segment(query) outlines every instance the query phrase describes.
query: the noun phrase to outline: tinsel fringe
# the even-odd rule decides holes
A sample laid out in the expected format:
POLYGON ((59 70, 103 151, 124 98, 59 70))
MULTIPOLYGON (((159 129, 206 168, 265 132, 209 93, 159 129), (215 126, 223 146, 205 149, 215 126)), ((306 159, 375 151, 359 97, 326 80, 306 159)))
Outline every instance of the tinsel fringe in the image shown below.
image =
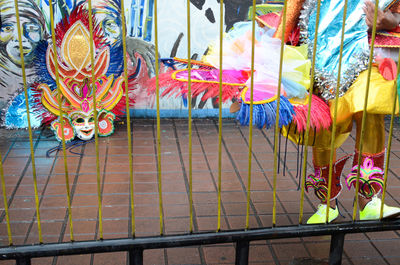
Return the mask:
MULTIPOLYGON (((349 66, 347 71, 342 74, 339 90, 339 97, 343 96, 348 90, 360 73, 368 68, 369 55, 369 51, 367 50, 360 53, 354 55, 355 58, 357 58, 357 62, 349 66)), ((312 55, 314 43, 314 39, 310 39, 308 32, 308 27, 309 19, 312 13, 317 7, 317 0, 305 0, 304 4, 299 17, 300 37, 301 42, 308 45, 309 58, 313 57, 312 55)), ((317 87, 322 97, 326 100, 330 100, 335 98, 337 85, 337 76, 336 76, 329 72, 324 71, 321 69, 315 69, 315 81, 314 86, 317 87)))

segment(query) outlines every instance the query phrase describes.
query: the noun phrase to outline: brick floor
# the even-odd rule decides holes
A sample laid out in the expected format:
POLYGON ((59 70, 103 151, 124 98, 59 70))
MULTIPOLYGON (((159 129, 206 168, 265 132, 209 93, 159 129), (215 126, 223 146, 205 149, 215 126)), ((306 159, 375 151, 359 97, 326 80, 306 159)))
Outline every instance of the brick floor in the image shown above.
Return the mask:
MULTIPOLYGON (((193 232, 216 231, 218 223, 217 193, 219 172, 218 153, 218 120, 203 119, 193 121, 191 173, 189 170, 189 137, 187 120, 161 120, 161 161, 163 234, 186 234, 190 228, 189 185, 192 178, 193 222, 193 232)), ((103 239, 123 238, 131 234, 131 220, 132 216, 129 157, 126 127, 119 123, 113 136, 99 139, 99 164, 97 169, 95 142, 90 142, 67 151, 67 163, 74 241, 100 239, 100 216, 102 223, 103 239), (101 212, 99 208, 98 192, 102 195, 101 212)), ((18 245, 38 243, 39 238, 32 163, 28 131, 10 131, 0 130, 0 151, 3 161, 5 184, 10 216, 13 244, 18 245)), ((59 144, 49 130, 33 131, 33 144, 41 229, 44 243, 70 241, 71 237, 66 190, 66 178, 63 152, 53 152, 46 158, 46 152, 59 144)), ((157 169, 156 121, 152 120, 135 120, 132 127, 133 143, 133 191, 135 230, 136 237, 160 235, 159 187, 157 169)), ((243 229, 246 224, 248 173, 249 165, 248 128, 239 126, 235 120, 223 120, 221 175, 221 230, 243 229)), ((273 130, 263 131, 255 129, 253 135, 249 211, 249 228, 272 226, 273 200, 273 130)), ((293 264, 297 261, 311 260, 319 264, 325 264, 329 254, 330 236, 297 238, 251 242, 249 264, 293 264)), ((301 193, 298 189, 298 169, 301 164, 300 154, 303 150, 281 137, 280 169, 276 185, 276 226, 298 225, 301 193)), ((400 264, 400 235, 398 231, 346 235, 343 264, 400 264)), ((145 250, 144 255, 144 264, 234 264, 235 251, 232 244, 180 248, 145 250)), ((77 256, 32 259, 32 264, 126 264, 127 253, 107 253, 77 256)), ((400 205, 400 132, 397 124, 393 139, 388 183, 387 202, 392 205, 400 205)), ((338 221, 351 221, 354 192, 343 189, 339 204, 343 215, 338 221)), ((9 242, 7 234, 4 201, 0 199, 0 246, 7 246, 9 242)), ((317 204, 312 194, 304 194, 304 221, 316 210, 317 204)), ((351 153, 354 146, 354 137, 350 137, 338 152, 344 154, 351 153)), ((311 172, 311 153, 308 157, 308 172, 311 172)), ((351 163, 347 162, 344 173, 348 172, 351 163)), ((14 264, 11 260, 0 264, 14 264)))

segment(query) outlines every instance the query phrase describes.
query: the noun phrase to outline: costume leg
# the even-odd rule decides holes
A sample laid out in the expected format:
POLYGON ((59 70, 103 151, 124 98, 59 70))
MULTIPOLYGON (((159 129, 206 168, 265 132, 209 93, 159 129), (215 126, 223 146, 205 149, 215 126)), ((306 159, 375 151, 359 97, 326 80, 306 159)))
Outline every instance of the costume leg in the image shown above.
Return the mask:
MULTIPOLYGON (((331 128, 327 130, 320 130, 318 133, 310 131, 310 138, 309 145, 313 145, 313 160, 315 175, 309 175, 306 179, 306 187, 307 193, 312 188, 315 194, 322 204, 318 205, 318 210, 307 222, 308 224, 315 223, 325 223, 327 210, 326 203, 328 191, 330 155, 332 134, 331 128)), ((341 172, 348 157, 344 157, 337 160, 334 152, 331 191, 331 200, 335 199, 339 194, 342 188, 340 181, 341 172)), ((353 123, 351 118, 341 120, 336 127, 335 139, 334 146, 335 150, 343 144, 351 132, 353 123)), ((283 134, 296 144, 303 144, 303 138, 293 127, 283 127, 283 134)), ((330 205, 336 208, 334 209, 330 207, 329 222, 335 219, 338 215, 338 211, 333 202, 330 205)))
MULTIPOLYGON (((332 133, 328 130, 324 130, 318 135, 316 143, 313 149, 313 161, 315 174, 307 176, 306 183, 306 189, 308 193, 310 188, 313 188, 316 196, 321 202, 316 213, 309 218, 307 222, 308 224, 325 223, 326 219, 327 204, 329 185, 329 172, 331 149, 330 150, 332 133)), ((351 129, 351 123, 347 123, 347 126, 338 126, 336 142, 333 159, 333 164, 330 191, 330 201, 336 199, 340 194, 342 187, 340 179, 343 168, 346 162, 350 156, 346 156, 336 160, 336 148, 341 145, 343 141, 347 138, 348 133, 351 129)), ((329 223, 338 217, 338 209, 334 203, 330 203, 329 214, 329 223)))
MULTIPOLYGON (((374 114, 367 114, 366 116, 365 131, 363 139, 361 139, 361 133, 362 113, 358 112, 354 117, 357 127, 355 155, 354 155, 352 171, 346 178, 347 187, 350 189, 352 185, 356 187, 358 167, 359 169, 360 167, 358 192, 360 208, 360 219, 362 220, 379 219, 380 215, 381 200, 376 196, 382 191, 384 179, 384 174, 385 146, 384 115, 374 114), (361 154, 358 149, 357 149, 361 140, 363 141, 363 149, 361 154), (358 166, 358 160, 361 155, 361 162, 358 166)), ((391 207, 384 205, 383 217, 387 218, 400 214, 400 208, 391 207)))
MULTIPOLYGON (((307 176, 306 185, 306 189, 313 188, 315 194, 320 201, 325 204, 327 203, 329 180, 329 170, 330 162, 329 164, 330 150, 321 150, 313 147, 314 166, 315 174, 307 176)), ((348 155, 336 160, 334 155, 333 163, 331 183, 330 192, 330 201, 336 199, 342 190, 342 186, 340 180, 341 174, 344 166, 346 162, 350 156, 348 155)))
MULTIPOLYGON (((309 188, 313 188, 316 196, 321 202, 316 213, 308 219, 307 224, 325 223, 326 219, 327 204, 329 185, 329 177, 330 155, 330 149, 326 150, 314 147, 313 150, 314 166, 315 174, 307 176, 306 185, 306 189, 308 193, 309 188)), ((342 189, 342 186, 340 180, 343 167, 350 156, 345 156, 336 161, 336 151, 334 151, 334 155, 330 191, 330 200, 336 199, 339 195, 342 189)), ((335 203, 330 203, 329 212, 329 217, 328 222, 330 222, 337 218, 339 213, 335 203)))
POLYGON ((367 199, 370 199, 381 191, 383 180, 383 171, 385 152, 384 148, 385 144, 384 119, 384 115, 374 114, 367 114, 366 116, 364 137, 361 139, 361 133, 362 113, 360 112, 354 115, 354 119, 357 127, 355 152, 354 154, 352 172, 347 176, 346 181, 349 188, 353 185, 355 188, 357 179, 356 180, 359 156, 361 157, 360 173, 358 194, 367 199), (361 155, 358 149, 361 140, 363 141, 363 149, 361 155))

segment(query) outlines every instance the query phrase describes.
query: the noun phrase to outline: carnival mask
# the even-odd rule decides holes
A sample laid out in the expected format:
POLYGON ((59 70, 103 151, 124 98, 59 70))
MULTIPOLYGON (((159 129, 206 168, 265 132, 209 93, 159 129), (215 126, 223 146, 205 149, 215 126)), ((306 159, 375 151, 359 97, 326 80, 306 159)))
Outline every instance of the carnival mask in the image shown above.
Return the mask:
POLYGON ((77 137, 82 140, 89 140, 93 138, 95 131, 95 121, 93 116, 93 112, 90 113, 90 115, 85 115, 85 113, 80 112, 77 112, 70 114, 73 126, 77 137))
MULTIPOLYGON (((77 112, 73 113, 70 113, 71 120, 76 136, 77 137, 82 140, 88 140, 92 139, 95 133, 95 124, 94 113, 92 112, 88 115, 82 112, 77 112)), ((105 111, 107 110, 103 110, 98 113, 98 132, 99 136, 107 136, 111 135, 114 131, 114 127, 113 122, 116 116, 111 112, 105 111)))
MULTIPOLYGON (((60 84, 59 89, 52 90, 46 83, 39 84, 38 88, 41 92, 41 102, 46 109, 53 114, 59 117, 64 116, 64 137, 67 142, 77 137, 85 141, 92 139, 95 133, 95 123, 94 110, 97 109, 98 133, 99 136, 106 136, 111 135, 114 131, 114 127, 113 123, 116 116, 113 112, 119 114, 123 113, 123 104, 118 104, 124 94, 123 87, 123 77, 114 78, 114 74, 106 75, 110 64, 110 47, 104 45, 99 27, 95 27, 93 40, 91 40, 88 28, 88 22, 85 15, 75 21, 67 21, 72 24, 59 26, 67 31, 62 36, 62 40, 57 48, 58 52, 57 63, 54 57, 55 52, 51 46, 47 47, 46 60, 47 68, 51 76, 55 79, 57 65, 60 78, 60 84), (95 53, 95 59, 93 67, 90 58, 90 41, 94 41, 95 53), (92 66, 94 71, 92 76, 92 66), (61 99, 61 106, 59 102, 61 99)), ((51 126, 55 133, 58 140, 61 141, 62 137, 62 133, 60 119, 57 119, 52 122, 51 126)), ((84 10, 79 10, 76 12, 84 12, 84 10)), ((76 19, 78 15, 71 16, 76 19)))
MULTIPOLYGON (((64 137, 65 141, 70 141, 77 137, 82 140, 86 141, 92 139, 95 133, 95 121, 93 111, 89 114, 79 111, 69 114, 69 116, 64 116, 64 137)), ((98 135, 101 137, 110 136, 114 131, 114 125, 113 123, 116 116, 111 112, 103 110, 98 113, 98 135)), ((57 139, 60 141, 62 140, 62 136, 61 123, 59 119, 52 122, 51 127, 55 134, 57 139)))

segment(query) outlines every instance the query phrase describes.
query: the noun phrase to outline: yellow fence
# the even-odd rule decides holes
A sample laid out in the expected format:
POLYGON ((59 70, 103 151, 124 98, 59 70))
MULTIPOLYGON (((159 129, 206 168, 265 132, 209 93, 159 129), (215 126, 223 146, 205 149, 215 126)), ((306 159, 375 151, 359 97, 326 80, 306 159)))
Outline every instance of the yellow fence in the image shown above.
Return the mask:
MULTIPOLYGON (((192 148, 193 144, 191 85, 191 35, 190 26, 192 21, 190 9, 191 5, 189 0, 187 0, 187 32, 188 44, 187 51, 189 80, 187 97, 188 107, 188 184, 189 229, 187 233, 195 232, 193 222, 193 153, 192 148)), ((161 142, 162 138, 162 128, 160 114, 160 88, 158 84, 158 70, 160 69, 158 53, 156 51, 156 68, 157 90, 156 95, 157 117, 156 121, 157 173, 159 220, 159 235, 163 235, 165 219, 163 208, 163 178, 162 159, 163 155, 161 142)), ((281 91, 284 44, 283 41, 280 50, 279 80, 277 91, 277 115, 275 124, 272 180, 273 186, 272 217, 272 227, 277 226, 277 182, 279 162, 279 136, 280 132, 279 119, 279 111, 281 91)), ((135 222, 134 182, 135 170, 133 160, 133 144, 131 122, 128 93, 126 93, 126 112, 127 144, 129 161, 130 223, 130 236, 135 239, 137 228, 135 222)), ((298 225, 304 225, 305 182, 307 169, 308 153, 308 146, 310 146, 310 129, 311 95, 307 101, 308 107, 307 125, 305 134, 303 158, 301 168, 301 188, 299 192, 299 202, 298 225)), ((98 223, 99 239, 103 239, 103 205, 101 175, 101 163, 100 159, 96 102, 94 97, 95 141, 98 210, 98 223)), ((218 135, 218 161, 217 202, 217 223, 215 227, 216 232, 221 232, 221 203, 223 151, 223 131, 222 104, 219 104, 218 135)), ((243 230, 249 229, 253 158, 253 116, 250 115, 248 131, 248 145, 247 188, 246 219, 243 230)), ((31 160, 38 235, 38 243, 43 243, 40 209, 34 146, 33 134, 28 114, 29 138, 31 151, 30 156, 31 160)), ((62 145, 62 150, 65 173, 65 192, 67 201, 70 242, 75 241, 74 234, 74 213, 71 203, 70 188, 71 188, 69 167, 65 140, 63 134, 62 145)), ((383 219, 383 206, 386 196, 386 190, 393 133, 393 126, 396 108, 397 97, 395 95, 390 125, 384 172, 384 183, 382 191, 382 203, 380 207, 380 218, 383 219)), ((13 245, 12 225, 8 207, 7 192, 2 161, 0 156, 0 172, 9 246, 13 245)), ((17 21, 27 113, 29 109, 26 75, 23 59, 23 51, 18 1, 15 0, 15 13, 17 21)), ((375 12, 373 29, 371 35, 371 47, 369 56, 368 79, 371 75, 375 41, 377 12, 375 12)), ((330 102, 333 104, 332 131, 336 132, 337 106, 341 78, 340 73, 337 78, 337 85, 335 99, 330 102)), ((359 139, 363 139, 365 132, 368 99, 370 82, 367 83, 363 113, 359 139)), ((333 166, 336 135, 333 133, 331 139, 329 177, 329 188, 332 184, 333 166)), ((223 50, 224 17, 223 12, 224 1, 220 0, 220 19, 219 24, 220 34, 219 51, 223 50)), ((311 71, 311 88, 315 77, 315 56, 316 52, 318 27, 316 26, 311 71)), ((360 169, 357 173, 356 189, 352 220, 357 221, 358 197, 357 193, 360 175, 360 169)), ((51 28, 53 50, 56 51, 56 38, 52 4, 50 4, 51 28)), ((254 45, 252 50, 251 79, 251 96, 250 113, 253 113, 253 103, 254 45)), ((158 52, 157 0, 154 3, 155 41, 155 48, 158 52)), ((57 53, 54 54, 57 88, 60 88, 60 78, 58 74, 57 53)), ((255 43, 255 7, 252 11, 252 42, 255 43)), ((125 90, 128 90, 127 60, 124 56, 124 66, 125 90)), ((88 1, 90 28, 90 33, 93 33, 91 1, 88 1)), ((285 1, 282 13, 283 28, 285 28, 287 9, 287 1, 285 1)), ((317 26, 319 22, 321 0, 317 0, 317 26)), ((121 11, 122 31, 126 33, 124 12, 121 11)), ((222 69, 220 69, 220 84, 219 98, 222 98, 222 69)), ((123 54, 127 54, 125 34, 123 34, 123 54)), ((94 48, 91 41, 91 62, 94 66, 94 48)), ((343 15, 342 32, 344 32, 347 17, 343 15)), ((359 141, 358 151, 362 154, 363 146, 363 141, 359 141)), ((328 208, 330 204, 331 190, 328 189, 327 200, 328 208)), ((342 56, 344 33, 342 33, 340 56, 342 56)), ((219 58, 219 64, 223 64, 222 51, 219 58)), ((61 111, 61 127, 64 131, 64 124, 61 111)), ((121 10, 125 10, 124 1, 121 1, 121 10)), ((327 211, 325 221, 329 221, 329 211, 327 211)), ((346 0, 344 9, 347 10, 348 1, 346 0)), ((358 166, 361 162, 361 156, 358 156, 358 166)), ((283 30, 281 40, 285 38, 283 30)), ((91 78, 95 87, 95 78, 91 78)), ((60 110, 62 103, 59 99, 60 110)), ((342 63, 340 58, 339 69, 342 63)), ((94 77, 94 68, 91 73, 94 77)), ((254 0, 253 6, 257 5, 254 0)), ((378 7, 378 0, 375 6, 378 7)))

